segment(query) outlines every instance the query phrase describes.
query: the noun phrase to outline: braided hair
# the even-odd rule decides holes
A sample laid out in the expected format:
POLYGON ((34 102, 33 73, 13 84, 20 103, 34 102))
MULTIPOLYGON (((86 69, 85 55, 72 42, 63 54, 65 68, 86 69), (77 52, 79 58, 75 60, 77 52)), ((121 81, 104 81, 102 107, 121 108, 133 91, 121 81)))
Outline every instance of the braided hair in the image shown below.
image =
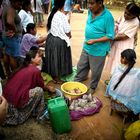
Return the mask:
POLYGON ((51 23, 54 15, 58 10, 63 8, 65 3, 65 0, 54 0, 54 6, 49 16, 47 24, 47 30, 49 31, 51 27, 51 23))
POLYGON ((125 58, 126 59, 126 63, 128 66, 128 67, 121 76, 119 80, 115 86, 114 85, 114 90, 115 90, 124 78, 127 74, 128 72, 129 74, 129 72, 136 62, 136 54, 134 50, 132 49, 128 49, 124 50, 121 54, 121 58, 125 58))

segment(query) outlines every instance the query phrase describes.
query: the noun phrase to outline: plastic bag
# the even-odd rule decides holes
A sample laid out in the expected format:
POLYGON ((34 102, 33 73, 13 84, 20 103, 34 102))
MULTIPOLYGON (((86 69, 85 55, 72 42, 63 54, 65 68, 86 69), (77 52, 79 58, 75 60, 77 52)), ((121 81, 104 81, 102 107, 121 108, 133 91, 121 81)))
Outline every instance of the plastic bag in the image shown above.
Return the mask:
POLYGON ((51 75, 48 74, 44 72, 41 73, 41 74, 45 84, 47 84, 51 81, 53 80, 51 76, 51 75))
POLYGON ((74 81, 74 79, 77 73, 77 68, 74 66, 72 69, 72 74, 70 74, 66 76, 62 76, 61 79, 61 80, 65 82, 74 81))
POLYGON ((96 107, 91 107, 87 109, 81 110, 70 110, 71 121, 72 120, 78 120, 85 116, 88 116, 96 113, 100 111, 100 109, 102 106, 102 102, 96 97, 95 97, 97 101, 96 103, 96 107))

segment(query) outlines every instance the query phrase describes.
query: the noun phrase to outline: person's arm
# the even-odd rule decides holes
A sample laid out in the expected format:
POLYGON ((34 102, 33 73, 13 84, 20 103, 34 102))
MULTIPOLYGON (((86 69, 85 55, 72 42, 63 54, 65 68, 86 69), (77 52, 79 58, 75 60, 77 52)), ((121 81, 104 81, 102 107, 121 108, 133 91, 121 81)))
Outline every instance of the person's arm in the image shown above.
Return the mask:
POLYGON ((42 43, 46 40, 47 36, 43 37, 39 37, 36 41, 37 44, 41 44, 42 43))
POLYGON ((116 35, 114 39, 114 41, 116 41, 125 40, 129 38, 127 35, 123 34, 119 35, 116 35))
POLYGON ((0 96, 0 123, 2 123, 6 117, 7 112, 8 104, 6 100, 3 96, 0 96))
POLYGON ((63 18, 63 22, 62 20, 63 24, 63 28, 66 35, 70 38, 72 37, 71 34, 71 29, 70 25, 66 16, 64 17, 63 18))
POLYGON ((52 0, 50 0, 49 2, 48 11, 48 15, 50 13, 52 6, 52 0))
POLYGON ((7 15, 7 20, 6 18, 7 22, 6 20, 9 31, 10 30, 16 31, 14 30, 16 30, 15 23, 14 18, 15 20, 15 11, 11 8, 9 8, 7 15))
POLYGON ((7 25, 8 31, 7 32, 7 36, 11 37, 14 36, 16 29, 14 21, 15 17, 15 11, 11 8, 9 8, 7 15, 6 21, 7 19, 6 23, 7 21, 7 25))
POLYGON ((118 41, 122 40, 122 41, 127 39, 130 38, 134 37, 138 30, 139 26, 139 22, 133 22, 135 23, 132 22, 126 29, 124 33, 122 34, 117 34, 114 39, 114 41, 118 41))
POLYGON ((31 6, 29 10, 29 11, 34 18, 35 14, 32 9, 31 6))
POLYGON ((71 34, 71 32, 65 34, 70 38, 72 37, 71 34))
POLYGON ((34 78, 36 78, 32 80, 35 80, 37 82, 37 86, 41 87, 41 89, 42 87, 44 91, 56 92, 54 91, 56 91, 54 87, 50 85, 49 84, 45 85, 44 81, 41 75, 41 72, 38 70, 37 70, 35 75, 34 78))
POLYGON ((57 92, 56 91, 55 87, 54 87, 50 85, 45 85, 44 88, 45 91, 49 91, 53 93, 57 92))
POLYGON ((18 14, 21 20, 21 23, 23 23, 25 18, 26 18, 26 14, 24 10, 20 10, 18 14))
POLYGON ((112 39, 105 37, 101 37, 103 38, 93 39, 89 40, 85 42, 86 44, 91 45, 95 43, 102 42, 110 41, 112 39))

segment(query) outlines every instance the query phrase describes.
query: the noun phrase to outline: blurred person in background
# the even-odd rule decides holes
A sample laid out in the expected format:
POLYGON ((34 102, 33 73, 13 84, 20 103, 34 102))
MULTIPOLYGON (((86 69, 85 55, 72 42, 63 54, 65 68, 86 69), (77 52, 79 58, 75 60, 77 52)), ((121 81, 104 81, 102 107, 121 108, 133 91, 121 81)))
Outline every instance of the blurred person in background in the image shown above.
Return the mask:
POLYGON ((13 71, 17 68, 18 62, 18 58, 20 54, 20 45, 22 34, 23 28, 22 30, 21 20, 17 12, 18 9, 19 11, 22 7, 22 0, 10 0, 10 5, 8 5, 5 9, 4 7, 2 20, 3 24, 3 39, 5 47, 4 62, 6 73, 8 77, 11 73, 13 71))

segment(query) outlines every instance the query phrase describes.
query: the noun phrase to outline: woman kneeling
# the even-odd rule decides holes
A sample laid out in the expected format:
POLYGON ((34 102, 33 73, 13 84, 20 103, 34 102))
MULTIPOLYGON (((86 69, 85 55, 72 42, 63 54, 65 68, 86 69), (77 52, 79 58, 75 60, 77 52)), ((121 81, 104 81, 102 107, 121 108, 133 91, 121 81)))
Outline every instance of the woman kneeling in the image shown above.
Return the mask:
POLYGON ((37 67, 41 62, 41 57, 38 52, 38 50, 30 50, 26 55, 26 57, 23 63, 23 66, 16 71, 13 75, 8 81, 5 86, 3 92, 4 97, 6 98, 9 104, 8 109, 8 111, 5 122, 4 124, 15 125, 21 124, 22 123, 27 120, 30 116, 37 117, 37 119, 41 116, 44 110, 44 99, 43 90, 54 90, 52 87, 44 85, 44 82, 41 76, 41 72, 40 71, 37 67))

